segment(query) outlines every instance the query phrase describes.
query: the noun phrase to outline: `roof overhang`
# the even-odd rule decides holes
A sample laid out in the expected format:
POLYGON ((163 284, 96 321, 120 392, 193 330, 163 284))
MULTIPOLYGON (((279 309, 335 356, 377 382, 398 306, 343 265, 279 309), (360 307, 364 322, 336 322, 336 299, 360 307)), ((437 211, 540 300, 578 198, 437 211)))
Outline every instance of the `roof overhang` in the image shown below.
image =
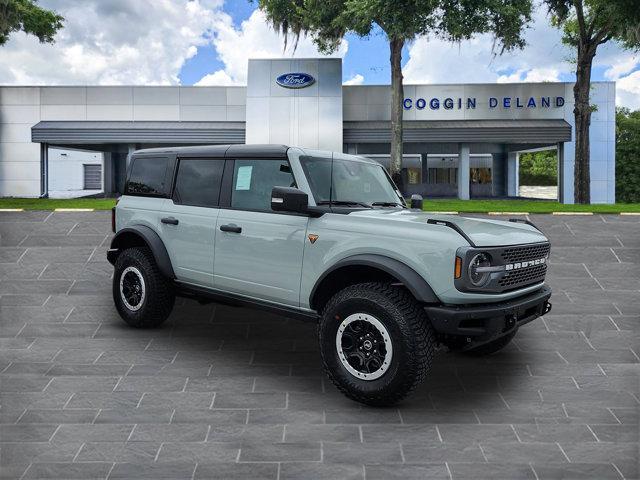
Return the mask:
MULTIPOLYGON (((564 120, 445 120, 423 121, 403 121, 403 142, 451 143, 455 142, 494 143, 553 143, 571 141, 571 126, 564 120)), ((391 139, 391 125, 389 121, 344 121, 343 126, 343 142, 348 143, 389 143, 391 139)))
POLYGON ((152 121, 42 121, 32 127, 32 142, 69 145, 117 143, 189 144, 233 144, 245 142, 245 122, 174 122, 152 121))

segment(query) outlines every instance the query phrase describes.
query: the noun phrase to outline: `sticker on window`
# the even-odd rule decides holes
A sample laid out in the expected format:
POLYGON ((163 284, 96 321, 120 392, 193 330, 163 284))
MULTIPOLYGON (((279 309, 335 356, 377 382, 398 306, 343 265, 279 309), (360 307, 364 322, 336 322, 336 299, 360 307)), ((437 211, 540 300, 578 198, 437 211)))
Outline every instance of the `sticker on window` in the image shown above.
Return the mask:
POLYGON ((252 171, 253 166, 239 166, 237 172, 235 190, 250 190, 251 183, 252 171))

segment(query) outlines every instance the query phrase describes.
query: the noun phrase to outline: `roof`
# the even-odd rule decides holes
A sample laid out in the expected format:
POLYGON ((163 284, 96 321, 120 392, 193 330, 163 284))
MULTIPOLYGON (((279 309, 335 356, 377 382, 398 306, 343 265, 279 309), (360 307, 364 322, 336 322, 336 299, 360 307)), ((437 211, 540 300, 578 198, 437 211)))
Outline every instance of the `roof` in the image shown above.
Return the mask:
POLYGON ((179 147, 165 147, 137 150, 134 154, 146 154, 169 153, 184 156, 203 156, 245 158, 258 156, 261 158, 278 158, 285 157, 289 147, 285 145, 275 144, 253 144, 247 145, 243 144, 239 145, 210 145, 179 147))
POLYGON ((236 144, 245 143, 245 122, 176 122, 154 121, 42 121, 32 127, 32 142, 69 145, 76 144, 131 143, 182 144, 188 143, 201 144, 213 143, 236 144))
MULTIPOLYGON (((403 142, 473 142, 522 143, 553 143, 571 140, 571 126, 565 120, 559 119, 549 120, 444 120, 422 121, 404 121, 403 142)), ((391 138, 391 125, 389 121, 344 121, 343 125, 344 135, 343 139, 345 143, 389 143, 391 138)))

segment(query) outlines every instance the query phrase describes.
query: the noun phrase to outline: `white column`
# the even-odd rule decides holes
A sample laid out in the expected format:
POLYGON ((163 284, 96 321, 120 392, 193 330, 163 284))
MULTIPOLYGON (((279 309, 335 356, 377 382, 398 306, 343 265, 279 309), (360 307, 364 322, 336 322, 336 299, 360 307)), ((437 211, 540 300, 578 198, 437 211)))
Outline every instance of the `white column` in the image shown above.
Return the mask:
POLYGON ((510 197, 514 197, 519 196, 519 152, 508 152, 507 165, 507 195, 510 197))
POLYGON ((128 144, 128 153, 126 159, 126 170, 128 171, 129 169, 131 157, 134 151, 136 150, 135 145, 136 144, 128 144))
POLYGON ((458 167, 458 174, 457 178, 458 182, 458 198, 461 199, 466 200, 470 199, 470 145, 462 143, 459 144, 458 167))

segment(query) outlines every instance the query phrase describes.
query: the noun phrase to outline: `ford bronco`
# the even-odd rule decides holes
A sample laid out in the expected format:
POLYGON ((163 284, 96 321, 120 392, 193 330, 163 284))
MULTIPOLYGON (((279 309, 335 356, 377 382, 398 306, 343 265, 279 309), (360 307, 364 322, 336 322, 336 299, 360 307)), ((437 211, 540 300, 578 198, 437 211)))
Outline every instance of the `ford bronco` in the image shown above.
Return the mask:
POLYGON ((135 152, 131 157, 124 194, 113 211, 114 236, 107 257, 114 266, 113 297, 118 312, 131 327, 158 327, 170 316, 176 296, 263 309, 316 322, 324 368, 335 385, 350 398, 371 405, 389 405, 405 397, 427 376, 435 350, 441 346, 475 355, 489 355, 508 345, 520 327, 549 311, 551 291, 544 283, 551 243, 532 223, 429 214, 409 208, 386 171, 378 162, 357 156, 276 145, 210 146, 148 149, 135 152))

